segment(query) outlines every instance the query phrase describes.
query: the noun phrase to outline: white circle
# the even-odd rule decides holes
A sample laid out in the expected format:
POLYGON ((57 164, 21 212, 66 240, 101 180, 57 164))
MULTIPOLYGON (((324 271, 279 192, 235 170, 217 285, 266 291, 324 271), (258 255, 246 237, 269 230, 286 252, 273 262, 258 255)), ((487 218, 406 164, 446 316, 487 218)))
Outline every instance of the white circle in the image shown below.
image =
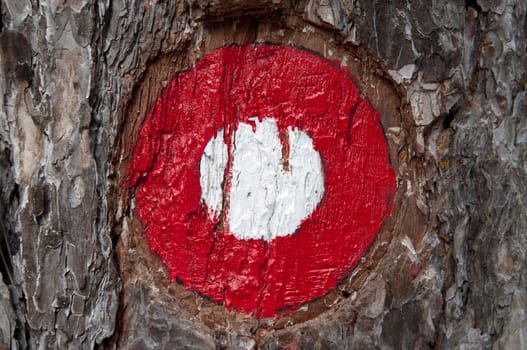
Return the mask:
POLYGON ((322 198, 324 191, 324 182, 320 155, 313 147, 312 139, 305 132, 288 127, 286 140, 281 142, 275 120, 265 117, 261 122, 256 118, 252 118, 255 126, 244 123, 240 123, 233 136, 230 165, 230 191, 224 199, 225 171, 229 159, 227 146, 224 142, 223 129, 207 143, 200 161, 200 174, 201 198, 206 205, 211 216, 218 218, 224 210, 224 206, 228 206, 227 215, 223 219, 232 234, 241 239, 263 239, 269 241, 277 237, 289 235, 295 232, 303 220, 312 213, 322 198), (288 142, 289 156, 284 152, 282 142, 288 142))

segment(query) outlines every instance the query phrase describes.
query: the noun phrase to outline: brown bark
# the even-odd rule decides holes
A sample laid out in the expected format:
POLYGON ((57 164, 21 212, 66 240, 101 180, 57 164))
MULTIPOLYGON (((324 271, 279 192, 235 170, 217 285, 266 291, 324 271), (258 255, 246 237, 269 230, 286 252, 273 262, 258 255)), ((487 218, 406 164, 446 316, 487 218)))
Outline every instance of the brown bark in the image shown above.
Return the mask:
POLYGON ((527 218, 525 211, 527 143, 526 7, 520 0, 488 1, 331 1, 317 0, 217 1, 67 1, 1 0, 0 47, 0 152, 0 212, 4 226, 0 246, 5 262, 0 261, 4 283, 0 283, 0 347, 100 348, 318 348, 381 349, 469 348, 518 349, 527 347, 526 240, 527 218), (226 309, 168 281, 161 262, 150 254, 142 236, 142 227, 133 213, 133 190, 123 184, 132 147, 146 112, 170 75, 191 66, 200 56, 221 45, 267 42, 305 47, 331 59, 340 59, 357 78, 361 91, 380 112, 398 182, 395 210, 362 262, 339 285, 337 289, 290 316, 259 320, 226 309))

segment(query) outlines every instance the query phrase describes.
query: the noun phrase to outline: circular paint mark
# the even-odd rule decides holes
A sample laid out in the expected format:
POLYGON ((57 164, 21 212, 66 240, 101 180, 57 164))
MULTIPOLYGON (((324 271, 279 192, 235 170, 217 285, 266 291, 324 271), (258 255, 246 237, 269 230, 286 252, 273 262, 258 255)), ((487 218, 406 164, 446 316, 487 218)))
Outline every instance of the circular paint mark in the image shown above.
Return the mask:
POLYGON ((324 184, 320 154, 314 150, 312 140, 305 132, 288 127, 286 140, 287 144, 281 145, 276 121, 270 118, 264 118, 261 122, 255 117, 254 126, 244 123, 239 124, 232 141, 232 163, 230 175, 225 176, 228 149, 223 140, 222 130, 208 142, 200 161, 200 175, 201 197, 205 203, 213 220, 228 206, 223 219, 230 232, 239 239, 262 239, 270 241, 276 237, 285 236, 295 232, 302 221, 312 213, 320 201, 324 191, 324 184), (229 191, 223 197, 223 187, 226 182, 230 181, 229 191), (286 149, 290 153, 286 159, 286 149))
MULTIPOLYGON (((281 311, 290 311, 334 288, 339 280, 354 267, 373 241, 385 217, 390 214, 395 190, 395 175, 389 164, 386 144, 377 113, 359 94, 345 70, 312 53, 287 46, 255 45, 222 48, 208 54, 191 69, 173 77, 149 113, 141 129, 129 169, 130 184, 137 187, 136 198, 138 213, 145 227, 145 236, 152 252, 157 253, 167 267, 170 280, 180 279, 185 286, 229 307, 252 313, 258 317, 274 315, 281 311), (275 173, 261 176, 260 182, 274 177, 273 192, 276 196, 300 192, 308 211, 293 207, 300 212, 287 224, 272 230, 270 218, 262 219, 235 197, 245 193, 239 183, 255 185, 247 179, 236 180, 234 175, 244 176, 251 173, 247 166, 261 166, 261 161, 243 160, 243 156, 253 152, 237 153, 236 133, 244 133, 249 149, 261 127, 273 129, 262 144, 272 143, 276 146, 276 132, 280 141, 282 171, 276 164, 268 167, 275 173), (316 162, 317 154, 321 165, 323 186, 315 179, 309 179, 307 189, 282 190, 281 186, 291 186, 288 173, 296 171, 296 162, 316 162), (293 146, 298 143, 311 145, 297 155, 293 146), (234 222, 245 215, 252 218, 254 224, 234 222), (320 199, 312 192, 320 189, 320 199)), ((305 172, 315 175, 314 165, 305 172)), ((267 159, 276 163, 276 154, 267 159)))

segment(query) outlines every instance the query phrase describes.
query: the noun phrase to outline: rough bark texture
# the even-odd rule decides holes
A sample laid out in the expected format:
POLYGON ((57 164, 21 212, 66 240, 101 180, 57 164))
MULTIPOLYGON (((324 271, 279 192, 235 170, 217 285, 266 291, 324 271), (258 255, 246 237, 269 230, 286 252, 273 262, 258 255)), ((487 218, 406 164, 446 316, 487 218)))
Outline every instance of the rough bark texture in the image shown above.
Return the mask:
POLYGON ((252 348, 447 349, 527 349, 527 220, 526 209, 527 157, 527 101, 526 4, 520 0, 380 1, 270 0, 188 1, 78 0, 69 1, 1 0, 0 45, 0 213, 3 221, 1 252, 10 259, 1 263, 5 284, 0 282, 0 347, 63 348, 252 348), (142 120, 167 78, 215 47, 256 42, 271 42, 306 47, 326 57, 342 61, 357 78, 363 93, 381 113, 398 182, 395 210, 361 264, 334 291, 289 316, 259 320, 230 311, 167 281, 162 264, 148 252, 134 211, 133 190, 123 184, 131 151, 142 120))

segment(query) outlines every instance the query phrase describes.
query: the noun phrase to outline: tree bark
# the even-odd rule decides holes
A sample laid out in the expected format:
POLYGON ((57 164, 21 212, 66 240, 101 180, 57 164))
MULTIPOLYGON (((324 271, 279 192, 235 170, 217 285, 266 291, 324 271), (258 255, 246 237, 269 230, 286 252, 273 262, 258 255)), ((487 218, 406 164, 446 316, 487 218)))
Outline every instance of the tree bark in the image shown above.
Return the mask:
POLYGON ((527 100, 526 5, 519 0, 379 1, 269 0, 87 1, 0 0, 0 114, 0 243, 2 280, 0 284, 0 348, 187 348, 278 349, 282 348, 411 349, 527 349, 527 216, 525 212, 527 173, 527 100), (264 42, 304 47, 332 60, 339 60, 356 78, 362 93, 380 113, 398 183, 394 209, 364 259, 334 290, 291 315, 262 320, 226 309, 168 280, 162 263, 148 251, 134 207, 134 190, 126 184, 126 170, 141 123, 167 80, 177 72, 192 67, 196 60, 219 46, 264 42))

